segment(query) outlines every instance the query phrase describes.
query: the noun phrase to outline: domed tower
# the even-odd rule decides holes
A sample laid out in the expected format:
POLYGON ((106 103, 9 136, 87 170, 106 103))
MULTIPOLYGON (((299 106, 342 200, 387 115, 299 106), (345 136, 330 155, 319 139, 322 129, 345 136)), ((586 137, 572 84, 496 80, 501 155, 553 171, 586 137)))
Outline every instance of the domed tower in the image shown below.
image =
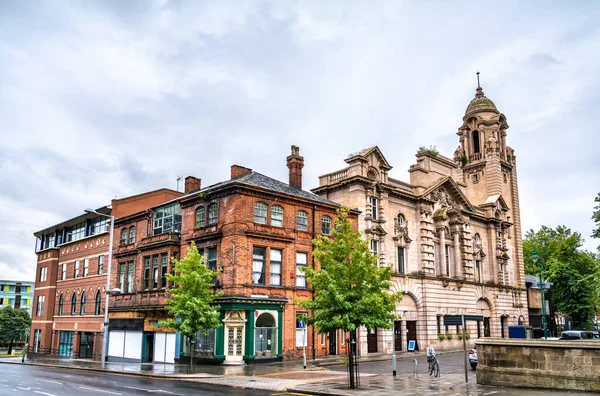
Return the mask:
POLYGON ((499 263, 506 263, 508 259, 513 263, 516 284, 524 286, 524 273, 521 240, 521 231, 515 151, 506 144, 508 124, 505 115, 499 111, 493 101, 486 97, 479 83, 475 95, 468 105, 463 118, 463 123, 459 128, 457 133, 460 139, 460 143, 454 154, 454 160, 462 171, 463 181, 466 186, 466 194, 470 202, 476 205, 485 212, 486 218, 493 219, 494 235, 489 242, 497 246, 497 255, 499 263))

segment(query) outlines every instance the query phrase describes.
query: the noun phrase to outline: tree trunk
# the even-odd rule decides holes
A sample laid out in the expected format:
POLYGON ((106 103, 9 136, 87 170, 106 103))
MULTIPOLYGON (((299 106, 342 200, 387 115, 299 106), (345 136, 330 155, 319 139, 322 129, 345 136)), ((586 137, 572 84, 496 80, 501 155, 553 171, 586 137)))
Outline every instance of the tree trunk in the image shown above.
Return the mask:
POLYGON ((9 342, 8 352, 6 352, 10 355, 12 352, 13 346, 13 342, 12 338, 9 342))

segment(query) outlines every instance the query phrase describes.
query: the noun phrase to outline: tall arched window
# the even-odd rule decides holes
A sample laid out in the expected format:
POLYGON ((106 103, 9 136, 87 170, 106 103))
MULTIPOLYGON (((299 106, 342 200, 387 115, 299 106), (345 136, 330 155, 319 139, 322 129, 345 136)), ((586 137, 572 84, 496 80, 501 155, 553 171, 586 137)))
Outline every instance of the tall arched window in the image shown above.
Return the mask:
POLYGON ((74 316, 75 316, 76 312, 76 308, 77 300, 76 293, 73 293, 71 301, 71 315, 74 316))
POLYGON ((213 203, 209 205, 208 210, 208 225, 213 225, 217 224, 218 210, 217 203, 213 203))
POLYGON ((327 216, 322 216, 321 220, 322 234, 326 235, 330 235, 331 233, 331 217, 327 216))
POLYGON ((85 315, 85 311, 86 295, 84 291, 82 294, 80 305, 80 315, 83 316, 85 315))
POLYGON ((201 206, 196 209, 196 227, 200 228, 205 226, 205 207, 203 206, 201 206))
POLYGON ((397 222, 398 226, 403 227, 407 226, 406 225, 406 220, 405 216, 401 213, 400 212, 397 216, 397 222))
POLYGON ((297 212, 297 230, 302 231, 308 231, 308 213, 302 210, 297 212))
POLYGON ((64 301, 62 293, 59 298, 58 311, 58 316, 62 316, 63 314, 63 307, 64 301))
POLYGON ((267 215, 267 211, 268 207, 265 203, 261 202, 256 202, 254 205, 254 222, 260 224, 266 224, 267 215))
POLYGON ((123 228, 121 232, 121 245, 123 245, 127 244, 128 238, 128 230, 127 228, 123 228))
POLYGON ((136 227, 134 226, 132 226, 129 231, 129 243, 132 244, 135 242, 136 232, 136 227))
POLYGON ((95 303, 95 315, 100 315, 101 305, 101 297, 100 290, 98 290, 96 294, 95 303))
POLYGON ((480 135, 478 131, 476 130, 475 129, 472 133, 473 151, 473 153, 479 153, 481 152, 480 147, 480 135))
POLYGON ((283 226, 283 215, 284 211, 282 207, 276 205, 271 207, 271 224, 272 226, 281 227, 283 226))

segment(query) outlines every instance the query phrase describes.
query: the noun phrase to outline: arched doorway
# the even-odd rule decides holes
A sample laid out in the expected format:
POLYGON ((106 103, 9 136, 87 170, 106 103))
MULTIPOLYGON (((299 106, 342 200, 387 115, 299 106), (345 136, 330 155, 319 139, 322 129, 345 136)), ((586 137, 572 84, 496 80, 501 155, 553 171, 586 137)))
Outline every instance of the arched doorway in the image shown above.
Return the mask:
POLYGON ((491 337, 491 327, 490 323, 491 313, 491 308, 489 303, 485 298, 480 298, 477 302, 476 307, 483 317, 483 334, 481 327, 481 322, 477 322, 477 334, 478 338, 483 337, 491 337))
POLYGON ((269 313, 263 313, 256 319, 255 328, 255 357, 259 359, 262 358, 268 358, 277 356, 277 325, 273 316, 269 313))
POLYGON ((409 294, 404 294, 402 300, 397 309, 401 316, 402 320, 394 322, 394 335, 395 341, 394 343, 396 351, 404 350, 408 350, 409 341, 415 341, 415 350, 419 350, 417 329, 418 309, 417 304, 413 296, 409 294))

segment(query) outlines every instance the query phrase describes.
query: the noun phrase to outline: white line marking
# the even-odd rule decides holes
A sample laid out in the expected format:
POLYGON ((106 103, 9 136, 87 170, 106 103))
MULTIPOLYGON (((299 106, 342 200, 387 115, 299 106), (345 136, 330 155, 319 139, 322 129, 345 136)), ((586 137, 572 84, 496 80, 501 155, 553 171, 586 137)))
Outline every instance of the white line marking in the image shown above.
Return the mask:
POLYGON ((162 390, 155 390, 154 392, 166 393, 168 394, 180 396, 185 396, 182 394, 176 393, 168 391, 162 390))
POLYGON ((128 386, 122 386, 122 387, 130 389, 138 390, 149 391, 147 392, 151 392, 154 390, 150 389, 143 388, 128 386))
POLYGON ((79 388, 82 389, 90 390, 98 392, 106 393, 110 394, 119 395, 119 396, 123 394, 120 393, 103 390, 92 388, 80 386, 79 388))
POLYGON ((150 393, 163 393, 180 396, 184 396, 184 394, 181 394, 163 390, 151 389, 142 388, 138 387, 126 386, 121 386, 128 389, 132 389, 137 390, 146 391, 150 393))
POLYGON ((51 383, 63 385, 63 383, 58 381, 46 380, 42 379, 38 379, 38 381, 42 381, 51 383))
POLYGON ((33 391, 36 393, 48 396, 58 396, 50 393, 49 393, 38 391, 33 391))
POLYGON ((19 378, 23 376, 19 375, 11 374, 2 374, 4 375, 16 377, 20 377, 19 378))

